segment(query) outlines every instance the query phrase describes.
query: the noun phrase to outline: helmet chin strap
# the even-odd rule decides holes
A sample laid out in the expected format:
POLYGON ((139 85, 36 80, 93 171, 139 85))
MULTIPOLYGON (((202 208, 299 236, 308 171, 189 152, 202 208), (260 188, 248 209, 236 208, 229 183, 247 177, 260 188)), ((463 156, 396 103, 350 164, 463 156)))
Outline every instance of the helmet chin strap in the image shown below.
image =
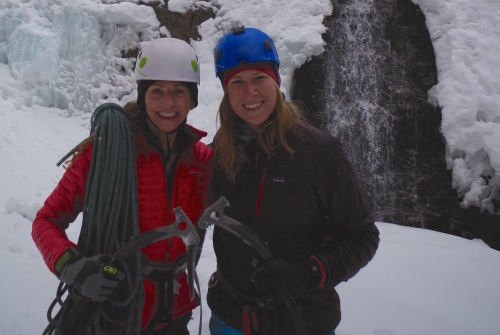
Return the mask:
POLYGON ((178 127, 177 126, 174 130, 167 132, 166 132, 160 129, 153 121, 149 116, 146 112, 146 117, 155 128, 159 131, 163 133, 166 133, 167 145, 166 161, 167 163, 170 162, 171 156, 171 148, 169 138, 169 136, 167 135, 171 134, 176 133, 181 125, 185 124, 187 122, 187 118, 182 122, 180 123, 178 127))

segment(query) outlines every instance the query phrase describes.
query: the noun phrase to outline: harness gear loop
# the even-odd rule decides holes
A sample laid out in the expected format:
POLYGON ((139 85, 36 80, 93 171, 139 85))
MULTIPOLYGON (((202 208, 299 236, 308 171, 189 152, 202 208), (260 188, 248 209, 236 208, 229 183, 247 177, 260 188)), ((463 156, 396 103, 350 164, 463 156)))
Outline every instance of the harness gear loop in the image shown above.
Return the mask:
POLYGON ((224 292, 240 303, 243 307, 243 321, 245 330, 244 335, 252 335, 252 329, 257 332, 259 331, 259 327, 256 310, 261 309, 273 310, 283 308, 286 310, 296 335, 307 335, 308 332, 301 314, 295 301, 296 300, 290 300, 284 303, 278 303, 266 297, 255 297, 244 293, 235 287, 218 268, 217 271, 213 273, 209 281, 209 287, 215 287, 218 283, 224 292))
POLYGON ((187 268, 187 255, 184 256, 172 263, 162 263, 151 260, 143 254, 142 258, 143 266, 142 271, 143 277, 155 283, 156 288, 159 294, 158 303, 158 307, 155 313, 150 320, 147 327, 142 333, 142 335, 150 335, 159 324, 171 324, 173 320, 173 314, 174 278, 182 274, 187 268))

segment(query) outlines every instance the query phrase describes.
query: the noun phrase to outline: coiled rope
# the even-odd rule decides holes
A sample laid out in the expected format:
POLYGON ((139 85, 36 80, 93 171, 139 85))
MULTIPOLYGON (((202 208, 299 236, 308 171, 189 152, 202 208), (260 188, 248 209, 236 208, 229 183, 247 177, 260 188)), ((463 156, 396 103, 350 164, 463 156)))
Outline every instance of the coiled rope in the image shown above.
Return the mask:
MULTIPOLYGON (((87 257, 102 254, 113 254, 132 237, 139 234, 137 180, 134 139, 132 127, 121 106, 108 102, 96 108, 91 119, 91 132, 94 136, 92 158, 85 191, 83 218, 78 244, 79 250, 87 257)), ((141 259, 139 250, 124 261, 115 263, 126 276, 109 299, 101 303, 91 302, 87 305, 85 311, 78 320, 66 320, 72 308, 82 297, 77 290, 62 283, 58 286, 57 295, 48 310, 49 324, 42 335, 116 335, 139 335, 141 331, 141 321, 144 296, 141 269, 141 259), (68 322, 77 323, 77 327, 73 325, 71 334, 64 334, 68 322), (57 303, 61 306, 56 316, 52 318, 52 310, 57 303), (63 295, 67 292, 66 300, 63 302, 63 295)), ((62 161, 72 155, 80 146, 76 146, 62 161)))

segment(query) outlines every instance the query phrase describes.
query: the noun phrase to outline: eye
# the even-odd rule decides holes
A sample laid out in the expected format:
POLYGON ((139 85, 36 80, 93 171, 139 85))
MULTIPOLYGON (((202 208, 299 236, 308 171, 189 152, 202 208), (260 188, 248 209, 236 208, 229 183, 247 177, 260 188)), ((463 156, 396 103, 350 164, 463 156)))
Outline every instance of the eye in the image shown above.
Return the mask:
POLYGON ((162 90, 159 88, 153 88, 151 91, 151 93, 156 94, 162 94, 162 90))
POLYGON ((187 90, 184 88, 178 87, 180 88, 176 88, 175 91, 176 94, 183 94, 187 93, 187 90))
POLYGON ((236 80, 231 80, 229 81, 229 85, 233 86, 241 84, 243 82, 239 79, 234 79, 236 80))

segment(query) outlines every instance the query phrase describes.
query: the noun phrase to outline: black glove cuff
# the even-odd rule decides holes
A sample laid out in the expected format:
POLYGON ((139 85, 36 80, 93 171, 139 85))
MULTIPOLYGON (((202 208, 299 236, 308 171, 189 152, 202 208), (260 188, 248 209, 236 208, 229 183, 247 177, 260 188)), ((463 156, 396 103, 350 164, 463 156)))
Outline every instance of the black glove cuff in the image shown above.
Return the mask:
POLYGON ((54 267, 54 272, 58 278, 59 278, 62 271, 64 267, 77 261, 82 258, 82 255, 74 248, 71 247, 66 249, 66 250, 57 260, 54 267))

